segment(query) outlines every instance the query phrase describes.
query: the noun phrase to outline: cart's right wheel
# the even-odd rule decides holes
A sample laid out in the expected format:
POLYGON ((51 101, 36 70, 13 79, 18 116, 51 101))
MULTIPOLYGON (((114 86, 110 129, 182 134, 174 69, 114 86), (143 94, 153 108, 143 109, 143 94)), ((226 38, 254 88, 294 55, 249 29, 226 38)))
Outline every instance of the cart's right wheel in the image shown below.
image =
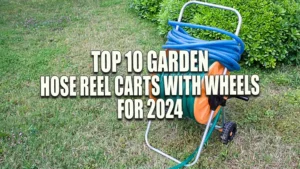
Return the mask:
POLYGON ((223 129, 221 135, 221 140, 223 144, 227 144, 230 141, 232 141, 235 135, 237 130, 237 126, 236 123, 232 122, 227 122, 223 127, 223 129))

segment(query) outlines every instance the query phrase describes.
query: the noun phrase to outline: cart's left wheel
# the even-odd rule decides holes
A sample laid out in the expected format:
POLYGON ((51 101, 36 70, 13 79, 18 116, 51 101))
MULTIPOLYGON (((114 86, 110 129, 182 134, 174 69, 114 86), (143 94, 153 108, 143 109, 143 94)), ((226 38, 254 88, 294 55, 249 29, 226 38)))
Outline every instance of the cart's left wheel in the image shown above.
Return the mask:
POLYGON ((221 135, 221 140, 223 144, 227 144, 230 141, 232 141, 235 135, 237 130, 237 126, 236 123, 232 122, 227 122, 223 127, 223 129, 221 135))

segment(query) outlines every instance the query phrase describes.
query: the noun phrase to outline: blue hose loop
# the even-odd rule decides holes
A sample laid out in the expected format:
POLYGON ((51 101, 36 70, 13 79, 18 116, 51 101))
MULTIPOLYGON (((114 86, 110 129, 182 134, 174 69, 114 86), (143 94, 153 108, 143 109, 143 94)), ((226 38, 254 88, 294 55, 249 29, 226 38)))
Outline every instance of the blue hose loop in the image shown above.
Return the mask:
POLYGON ((220 29, 212 27, 187 23, 173 21, 169 21, 168 24, 174 28, 168 33, 167 37, 168 41, 163 46, 164 49, 181 50, 188 50, 186 51, 195 50, 208 50, 209 55, 209 59, 220 62, 224 66, 230 71, 240 70, 240 67, 238 63, 240 61, 242 53, 244 52, 245 46, 243 41, 236 35, 230 32, 220 29), (192 28, 212 31, 220 33, 228 36, 232 38, 232 40, 216 40, 208 41, 195 38, 190 35, 181 27, 187 27, 192 28), (179 26, 178 31, 175 27, 179 26))

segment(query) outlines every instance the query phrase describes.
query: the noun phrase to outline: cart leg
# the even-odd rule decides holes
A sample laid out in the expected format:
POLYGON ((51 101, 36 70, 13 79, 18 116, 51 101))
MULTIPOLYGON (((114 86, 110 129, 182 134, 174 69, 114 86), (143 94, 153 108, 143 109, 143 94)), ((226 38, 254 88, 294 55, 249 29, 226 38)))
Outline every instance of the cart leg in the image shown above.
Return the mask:
POLYGON ((152 150, 172 160, 178 163, 179 163, 181 162, 177 159, 165 153, 158 149, 157 149, 150 145, 150 144, 148 140, 148 135, 150 130, 151 124, 151 120, 149 120, 148 123, 145 135, 145 141, 148 147, 152 150))
MULTIPOLYGON (((148 137, 151 125, 151 121, 149 121, 147 127, 145 134, 145 141, 147 146, 152 150, 172 160, 177 163, 181 163, 181 161, 169 155, 158 149, 151 146, 148 140, 148 137)), ((204 145, 206 136, 207 136, 208 131, 211 125, 206 125, 206 127, 203 136, 201 140, 197 154, 193 162, 184 166, 188 167, 194 165, 198 160, 199 158, 204 145)), ((209 121, 208 119, 208 124, 212 124, 211 123, 213 117, 214 111, 212 110, 210 114, 209 121)))

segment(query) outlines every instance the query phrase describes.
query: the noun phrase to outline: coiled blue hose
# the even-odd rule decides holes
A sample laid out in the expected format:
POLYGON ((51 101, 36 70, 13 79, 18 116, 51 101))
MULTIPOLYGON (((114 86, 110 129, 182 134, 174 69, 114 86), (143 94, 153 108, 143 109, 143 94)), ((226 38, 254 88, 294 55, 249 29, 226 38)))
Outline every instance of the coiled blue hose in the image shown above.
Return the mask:
MULTIPOLYGON (((167 35, 168 40, 164 46, 163 44, 163 49, 184 50, 188 51, 193 50, 208 50, 209 67, 213 62, 218 61, 230 71, 237 70, 241 69, 238 63, 244 50, 244 44, 242 40, 237 36, 232 33, 216 28, 205 26, 179 22, 169 21, 169 24, 174 28, 167 35), (207 41, 198 39, 191 36, 181 27, 187 27, 212 31, 218 32, 226 35, 232 38, 232 40, 219 40, 207 41), (179 26, 177 31, 176 27, 179 26)), ((206 72, 188 72, 184 73, 180 72, 163 72, 156 75, 160 77, 159 87, 160 85, 160 98, 165 99, 171 98, 175 101, 178 99, 182 99, 183 116, 194 119, 194 103, 195 97, 186 95, 178 96, 165 96, 164 86, 165 88, 164 76, 180 76, 185 75, 200 76, 202 79, 206 72)), ((186 82, 182 82, 182 89, 178 89, 184 91, 186 90, 186 82)), ((190 90, 190 94, 192 91, 192 87, 193 83, 189 82, 190 90)))
POLYGON ((240 70, 239 62, 245 46, 243 42, 239 37, 234 34, 221 29, 216 28, 207 26, 191 24, 192 23, 185 23, 181 22, 169 21, 168 23, 174 28, 169 32, 167 37, 168 41, 163 46, 164 49, 183 50, 188 50, 186 51, 195 50, 208 50, 210 60, 218 61, 230 71, 240 70), (201 40, 193 37, 188 34, 182 27, 186 27, 198 29, 208 30, 221 33, 228 36, 232 38, 232 40, 215 40, 211 41, 201 40), (180 26, 177 31, 176 26, 180 26))
MULTIPOLYGON (((239 62, 245 46, 242 40, 237 36, 229 32, 216 28, 205 26, 179 22, 169 21, 169 24, 174 28, 167 35, 168 40, 163 47, 164 49, 181 50, 208 50, 209 58, 209 65, 211 65, 214 61, 218 61, 230 71, 240 70, 239 62), (232 40, 219 40, 207 41, 198 39, 191 36, 181 27, 186 27, 207 30, 218 32, 222 34, 226 35, 232 38, 232 40), (178 31, 176 28, 178 25, 178 31)), ((199 76, 203 78, 205 72, 188 72, 184 73, 176 72, 171 73, 169 72, 163 72, 157 74, 160 78, 160 82, 159 84, 161 92, 160 93, 160 98, 166 99, 167 98, 171 98, 174 100, 181 98, 182 100, 182 105, 184 116, 189 117, 195 119, 194 115, 197 111, 194 112, 194 103, 195 97, 190 95, 176 96, 165 96, 164 91, 164 76, 170 76, 191 75, 199 76)), ((199 146, 188 158, 179 164, 171 168, 175 169, 183 167, 191 161, 194 157, 198 151, 199 146)), ((210 129, 205 139, 205 143, 207 142, 213 131, 216 124, 220 116, 222 109, 220 109, 216 116, 210 129)), ((182 82, 183 89, 181 90, 185 91, 186 86, 186 82, 182 82)), ((192 85, 190 81, 190 91, 192 85)))

